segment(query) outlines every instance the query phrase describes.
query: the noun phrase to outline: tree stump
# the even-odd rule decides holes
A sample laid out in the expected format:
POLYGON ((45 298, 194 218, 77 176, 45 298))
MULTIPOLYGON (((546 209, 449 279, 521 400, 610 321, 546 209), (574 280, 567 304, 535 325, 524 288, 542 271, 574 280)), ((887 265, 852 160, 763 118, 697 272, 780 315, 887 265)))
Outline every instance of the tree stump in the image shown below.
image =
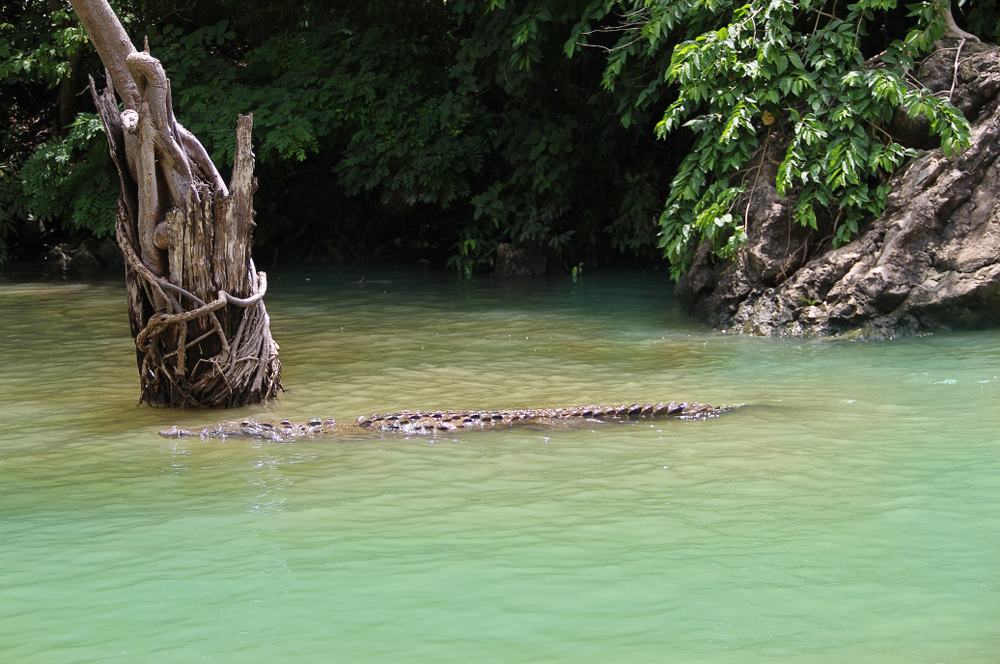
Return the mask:
POLYGON ((125 257, 128 310, 141 381, 140 401, 153 405, 222 408, 252 404, 273 397, 281 386, 277 344, 273 341, 263 300, 267 285, 266 274, 256 270, 250 254, 253 222, 254 158, 251 145, 252 115, 240 116, 237 121, 237 146, 232 180, 228 188, 200 142, 173 117, 170 82, 158 60, 134 49, 105 0, 73 0, 72 4, 107 68, 108 86, 99 93, 91 77, 91 90, 109 141, 109 148, 121 178, 122 195, 117 209, 116 238, 125 257), (124 110, 120 113, 111 83, 122 98, 124 110))

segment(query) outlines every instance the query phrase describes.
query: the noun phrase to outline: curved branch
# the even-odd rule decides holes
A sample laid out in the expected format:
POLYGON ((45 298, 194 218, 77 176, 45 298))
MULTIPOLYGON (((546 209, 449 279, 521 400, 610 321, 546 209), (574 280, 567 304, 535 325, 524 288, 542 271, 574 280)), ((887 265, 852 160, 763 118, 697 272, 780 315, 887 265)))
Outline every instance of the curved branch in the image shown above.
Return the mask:
MULTIPOLYGON (((262 272, 258 276, 258 284, 255 292, 250 298, 240 298, 232 295, 223 290, 218 291, 218 297, 225 298, 227 303, 244 308, 248 307, 260 301, 266 293, 267 287, 266 273, 262 272)), ((207 306, 207 303, 187 290, 164 279, 156 279, 159 286, 163 288, 177 292, 188 297, 201 307, 207 306)))
POLYGON ((260 272, 258 275, 258 283, 256 291, 250 298, 239 298, 229 294, 224 291, 219 291, 220 295, 224 295, 229 303, 241 307, 249 307, 262 299, 266 293, 267 285, 266 273, 260 272))
POLYGON ((205 179, 210 181, 214 186, 215 190, 225 197, 229 195, 229 191, 221 175, 212 161, 206 150, 197 138, 180 123, 175 121, 174 125, 177 137, 192 164, 201 170, 205 179))
MULTIPOLYGON (((137 84, 144 111, 140 115, 151 119, 155 132, 152 137, 171 198, 174 207, 183 208, 187 197, 195 192, 190 163, 175 134, 175 123, 171 106, 170 83, 160 62, 145 52, 135 52, 126 57, 126 66, 137 84)), ((143 150, 149 150, 153 146, 143 144, 143 150)))
POLYGON ((160 303, 167 303, 167 297, 159 285, 160 279, 149 270, 142 262, 136 254, 128 237, 127 231, 121 219, 116 222, 115 231, 116 237, 119 247, 122 251, 127 263, 134 269, 150 284, 159 300, 154 299, 154 306, 160 307, 160 303))
POLYGON ((138 88, 129 73, 125 59, 136 50, 116 15, 106 0, 69 0, 72 7, 95 47, 103 63, 110 73, 113 84, 127 109, 136 109, 139 102, 138 88))
POLYGON ((951 0, 939 0, 938 5, 938 14, 944 18, 945 24, 945 31, 944 36, 965 40, 980 41, 977 36, 961 29, 955 21, 951 9, 951 0))

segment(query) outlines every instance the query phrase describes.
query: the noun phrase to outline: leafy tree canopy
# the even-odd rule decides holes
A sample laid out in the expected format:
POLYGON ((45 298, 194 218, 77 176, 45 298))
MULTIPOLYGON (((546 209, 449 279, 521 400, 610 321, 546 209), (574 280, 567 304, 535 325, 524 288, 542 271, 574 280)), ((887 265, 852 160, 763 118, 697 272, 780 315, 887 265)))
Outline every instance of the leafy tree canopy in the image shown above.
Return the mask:
POLYGON ((776 181, 778 193, 796 195, 795 219, 800 225, 817 228, 817 213, 831 217, 835 245, 851 240, 862 220, 880 214, 887 194, 886 177, 916 151, 899 144, 887 130, 896 110, 926 117, 946 152, 961 148, 969 137, 969 124, 945 97, 929 93, 912 76, 915 58, 928 52, 945 31, 945 19, 937 1, 898 7, 896 0, 863 0, 853 3, 776 0, 754 0, 748 3, 654 0, 632 3, 624 36, 610 55, 604 83, 608 90, 620 85, 633 60, 661 60, 663 51, 671 53, 668 66, 656 69, 646 85, 628 98, 639 108, 665 99, 670 102, 656 128, 657 137, 665 140, 679 131, 691 132, 695 142, 674 177, 660 224, 660 241, 677 277, 686 269, 696 244, 707 239, 720 256, 729 257, 746 237, 737 200, 760 176, 761 165, 753 156, 768 149, 781 158, 776 181))
MULTIPOLYGON (((904 5, 893 0, 830 1, 752 0, 435 0, 328 4, 222 0, 185 4, 165 0, 117 4, 131 35, 146 35, 172 80, 177 116, 209 147, 217 164, 231 160, 235 114, 253 112, 260 179, 258 240, 277 242, 279 234, 338 255, 371 256, 381 245, 436 249, 466 274, 488 266, 499 241, 546 248, 569 264, 612 256, 667 256, 676 276, 682 273, 697 245, 707 240, 721 257, 732 255, 744 237, 746 196, 761 173, 762 153, 780 161, 775 183, 781 192, 796 196, 795 219, 844 242, 884 205, 886 177, 914 152, 891 136, 887 126, 896 110, 926 116, 945 149, 960 149, 969 125, 943 97, 921 89, 910 72, 945 29, 936 0, 904 5)), ((58 1, 26 3, 16 31, 0 24, 0 70, 5 71, 0 105, 13 122, 3 137, 0 171, 0 242, 27 220, 51 221, 101 234, 110 227, 114 174, 92 115, 80 115, 69 131, 47 137, 57 86, 78 68, 94 73, 99 69, 72 17, 58 1)), ((962 25, 986 39, 996 39, 995 1, 960 9, 962 25)))

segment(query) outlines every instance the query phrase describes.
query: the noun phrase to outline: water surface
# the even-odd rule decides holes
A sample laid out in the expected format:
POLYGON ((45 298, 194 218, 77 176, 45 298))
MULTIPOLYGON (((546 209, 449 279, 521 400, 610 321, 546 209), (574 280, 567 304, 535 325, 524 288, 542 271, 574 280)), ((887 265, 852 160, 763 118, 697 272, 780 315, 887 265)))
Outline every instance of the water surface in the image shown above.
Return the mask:
POLYGON ((404 268, 272 268, 268 303, 288 390, 276 403, 224 413, 137 408, 137 370, 118 281, 69 281, 16 272, 0 276, 0 662, 102 662, 763 662, 982 663, 1000 660, 1000 435, 1000 333, 950 333, 871 344, 733 337, 712 332, 679 310, 661 273, 593 271, 574 283, 570 278, 470 282, 404 268), (158 438, 156 430, 171 423, 200 427, 224 418, 333 416, 344 419, 386 410, 550 406, 662 399, 749 404, 740 411, 706 422, 587 425, 568 430, 513 429, 406 438, 275 443, 158 438))

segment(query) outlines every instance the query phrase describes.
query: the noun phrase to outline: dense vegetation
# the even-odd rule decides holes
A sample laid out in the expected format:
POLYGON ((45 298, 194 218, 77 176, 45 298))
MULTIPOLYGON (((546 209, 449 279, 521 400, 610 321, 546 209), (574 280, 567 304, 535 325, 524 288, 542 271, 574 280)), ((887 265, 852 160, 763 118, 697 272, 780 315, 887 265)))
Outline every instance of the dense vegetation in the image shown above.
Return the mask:
MULTIPOLYGON (((945 25, 933 2, 752 0, 744 3, 721 0, 417 0, 283 3, 258 0, 197 2, 127 0, 114 4, 132 36, 144 36, 171 78, 177 115, 208 147, 223 171, 232 160, 235 115, 253 112, 259 173, 257 250, 307 258, 401 256, 447 262, 465 273, 487 268, 499 242, 543 249, 569 266, 589 261, 668 258, 675 274, 681 274, 696 244, 707 239, 720 256, 731 254, 744 238, 738 200, 759 175, 753 159, 764 150, 779 156, 778 190, 797 196, 796 220, 843 242, 884 205, 886 177, 912 153, 887 130, 896 108, 926 116, 943 146, 956 150, 967 136, 968 124, 946 100, 914 85, 913 64, 941 36, 945 25)), ((0 262, 11 252, 25 254, 63 234, 106 236, 111 226, 118 183, 85 87, 87 73, 102 81, 100 62, 61 0, 33 0, 8 9, 0 31, 0 109, 10 121, 0 137, 0 262)), ((966 29, 994 41, 1000 28, 991 18, 996 2, 981 2, 955 14, 966 29)))

